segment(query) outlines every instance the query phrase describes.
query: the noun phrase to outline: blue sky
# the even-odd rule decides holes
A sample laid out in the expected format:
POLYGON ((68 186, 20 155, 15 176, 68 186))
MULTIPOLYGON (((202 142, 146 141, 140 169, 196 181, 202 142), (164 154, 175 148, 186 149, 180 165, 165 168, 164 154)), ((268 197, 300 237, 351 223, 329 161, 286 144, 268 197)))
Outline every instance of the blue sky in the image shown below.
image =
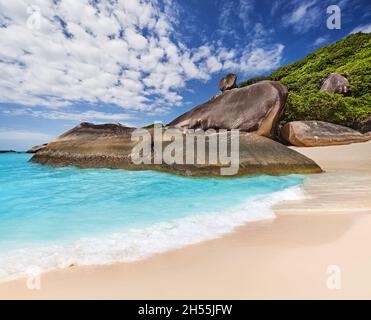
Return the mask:
POLYGON ((236 72, 240 81, 259 75, 266 75, 278 67, 299 59, 317 48, 336 41, 353 32, 371 32, 371 3, 367 0, 281 0, 125 0, 119 1, 77 0, 0 0, 0 149, 24 150, 33 145, 49 141, 83 120, 97 123, 118 122, 133 126, 145 125, 161 120, 165 123, 189 109, 207 100, 218 92, 218 81, 225 73, 236 72), (341 30, 329 30, 326 26, 327 15, 326 10, 329 5, 338 5, 341 10, 341 30))

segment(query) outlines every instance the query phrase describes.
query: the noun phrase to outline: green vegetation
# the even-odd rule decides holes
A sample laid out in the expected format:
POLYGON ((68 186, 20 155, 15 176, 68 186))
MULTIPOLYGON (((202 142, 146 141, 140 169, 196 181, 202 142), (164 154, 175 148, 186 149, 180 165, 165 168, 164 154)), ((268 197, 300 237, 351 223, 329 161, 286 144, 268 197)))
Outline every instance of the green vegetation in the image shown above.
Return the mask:
POLYGON ((254 77, 247 80, 243 82, 238 86, 241 87, 242 87, 250 85, 256 83, 260 81, 267 80, 267 77, 257 76, 258 77, 254 77))
POLYGON ((240 84, 241 87, 266 79, 278 81, 287 86, 290 91, 282 121, 307 120, 322 120, 352 127, 371 114, 371 34, 357 33, 316 51, 298 61, 283 67, 279 68, 267 77, 255 77, 240 84), (319 90, 321 86, 321 80, 334 72, 345 75, 350 83, 350 93, 346 96, 339 94, 330 94, 319 90))

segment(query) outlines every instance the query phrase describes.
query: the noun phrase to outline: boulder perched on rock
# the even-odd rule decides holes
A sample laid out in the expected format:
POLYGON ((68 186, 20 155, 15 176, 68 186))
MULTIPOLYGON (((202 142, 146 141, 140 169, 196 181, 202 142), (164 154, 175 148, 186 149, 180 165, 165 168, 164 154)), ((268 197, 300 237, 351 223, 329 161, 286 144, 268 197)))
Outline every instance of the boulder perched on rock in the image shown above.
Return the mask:
POLYGON ((320 90, 322 91, 326 91, 329 93, 333 94, 337 93, 346 94, 349 90, 349 82, 345 77, 340 74, 336 73, 332 73, 325 79, 324 80, 320 90))
MULTIPOLYGON (((147 164, 134 164, 131 158, 133 148, 138 142, 131 140, 131 135, 135 128, 129 128, 117 124, 97 125, 84 123, 74 128, 48 144, 45 148, 34 155, 31 161, 54 166, 67 166, 72 165, 84 168, 114 168, 132 170, 155 170, 189 176, 220 176, 220 169, 225 165, 219 162, 211 164, 207 161, 203 164, 197 163, 195 151, 193 164, 154 164, 154 160, 147 164)), ((239 164, 236 176, 247 175, 266 174, 313 173, 322 172, 315 162, 299 153, 273 140, 250 133, 241 133, 239 137, 239 164)), ((205 155, 209 155, 209 145, 210 141, 206 138, 205 155)), ((164 139, 162 150, 172 141, 164 139)), ((153 139, 153 129, 149 129, 149 133, 153 139)))
POLYGON ((293 121, 285 124, 281 131, 281 135, 286 141, 295 146, 303 146, 307 147, 322 146, 339 145, 360 142, 364 142, 368 140, 363 134, 350 128, 330 123, 319 121, 293 121))
POLYGON ((254 132, 259 135, 270 137, 273 135, 277 121, 283 111, 288 93, 287 88, 278 82, 270 81, 262 81, 249 86, 224 92, 217 97, 185 113, 169 123, 169 126, 179 127, 189 129, 238 129, 248 132, 254 132))
POLYGON ((37 145, 33 147, 28 150, 27 149, 27 153, 36 153, 45 148, 47 144, 46 142, 45 144, 39 145, 37 145))
POLYGON ((236 88, 237 88, 237 84, 236 83, 237 79, 237 75, 233 73, 232 73, 225 76, 221 79, 219 83, 219 87, 222 92, 236 88))

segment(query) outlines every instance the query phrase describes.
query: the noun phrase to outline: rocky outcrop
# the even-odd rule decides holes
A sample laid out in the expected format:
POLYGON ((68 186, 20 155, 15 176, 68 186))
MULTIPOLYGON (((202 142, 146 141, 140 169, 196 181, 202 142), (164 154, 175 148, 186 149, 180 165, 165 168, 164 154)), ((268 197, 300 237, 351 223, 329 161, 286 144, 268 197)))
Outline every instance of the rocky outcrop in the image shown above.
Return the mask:
POLYGON ((219 85, 219 89, 223 92, 227 90, 230 90, 238 87, 236 83, 237 79, 237 75, 233 73, 232 73, 225 76, 220 80, 219 85))
POLYGON ((362 133, 366 133, 371 131, 371 116, 368 117, 356 123, 353 128, 356 130, 361 132, 362 133))
POLYGON ((131 142, 131 133, 136 129, 117 124, 95 124, 83 122, 60 136, 56 139, 50 142, 41 150, 36 154, 48 154, 56 152, 65 153, 70 153, 77 156, 80 155, 84 155, 84 156, 101 154, 106 156, 123 154, 127 155, 135 144, 134 142, 131 142))
POLYGON ((75 127, 58 137, 56 141, 81 140, 90 140, 96 138, 112 137, 116 137, 125 136, 131 133, 136 128, 127 127, 118 123, 95 124, 86 122, 82 122, 82 123, 75 127))
POLYGON ((43 149, 47 146, 47 143, 44 144, 35 146, 26 151, 28 153, 36 153, 43 149))
POLYGON ((295 146, 303 146, 308 147, 337 145, 348 144, 358 142, 364 142, 368 140, 364 135, 350 128, 330 123, 319 121, 293 121, 285 124, 281 131, 281 135, 286 141, 295 146))
MULTIPOLYGON (((50 143, 45 148, 34 155, 31 161, 54 166, 65 166, 72 165, 84 168, 115 168, 131 170, 155 170, 189 176, 220 176, 220 169, 223 165, 219 162, 215 164, 176 164, 172 165, 164 164, 145 164, 135 165, 131 158, 131 151, 138 142, 131 141, 131 134, 134 129, 115 124, 101 125, 81 124, 50 143)), ((295 151, 267 138, 254 134, 242 133, 239 139, 239 168, 237 176, 247 175, 266 174, 313 173, 322 172, 315 162, 295 151)), ((209 144, 206 143, 205 155, 209 152, 209 144)), ((163 142, 163 149, 169 144, 168 140, 163 142)))
POLYGON ((346 94, 349 90, 349 83, 347 79, 343 76, 341 74, 335 73, 331 73, 328 77, 324 79, 323 83, 320 90, 325 91, 332 94, 338 93, 342 94, 346 94))
POLYGON ((371 140, 371 131, 364 133, 364 136, 369 140, 371 140))
POLYGON ((262 81, 246 87, 226 91, 217 97, 185 113, 169 123, 169 126, 191 129, 238 129, 248 132, 254 132, 259 135, 270 137, 273 135, 277 121, 283 111, 288 93, 287 88, 278 82, 270 81, 262 81))

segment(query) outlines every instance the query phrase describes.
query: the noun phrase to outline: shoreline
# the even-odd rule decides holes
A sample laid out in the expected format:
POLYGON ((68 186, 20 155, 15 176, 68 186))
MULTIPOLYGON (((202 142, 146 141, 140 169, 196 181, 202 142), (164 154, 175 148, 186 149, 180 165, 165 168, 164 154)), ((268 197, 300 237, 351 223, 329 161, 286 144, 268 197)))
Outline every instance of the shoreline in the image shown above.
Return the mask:
POLYGON ((365 175, 371 175, 371 141, 362 143, 340 146, 308 148, 294 148, 317 162, 327 172, 308 176, 304 189, 307 199, 281 203, 273 208, 278 218, 267 221, 251 222, 222 237, 159 254, 147 259, 136 262, 99 266, 74 267, 42 274, 42 290, 30 290, 26 288, 25 279, 0 284, 0 299, 175 299, 270 299, 305 298, 312 299, 371 298, 371 257, 367 256, 371 224, 371 202, 369 198, 371 183, 365 185, 365 175), (338 265, 342 271, 342 290, 330 290, 326 288, 327 266, 338 265))

